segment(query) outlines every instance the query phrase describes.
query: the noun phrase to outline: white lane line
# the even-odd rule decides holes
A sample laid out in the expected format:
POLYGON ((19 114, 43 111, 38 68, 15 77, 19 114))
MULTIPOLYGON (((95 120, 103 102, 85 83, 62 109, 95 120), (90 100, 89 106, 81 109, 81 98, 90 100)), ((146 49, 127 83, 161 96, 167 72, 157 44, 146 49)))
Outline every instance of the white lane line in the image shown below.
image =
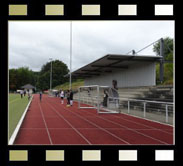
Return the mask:
MULTIPOLYGON (((150 126, 151 125, 146 125, 139 122, 134 122, 136 121, 129 120, 120 116, 116 116, 113 114, 109 116, 117 117, 115 118, 119 119, 122 119, 129 122, 140 125, 146 127, 158 130, 167 134, 172 135, 174 135, 170 132, 167 132, 164 130, 154 127, 150 126)), ((125 113, 121 113, 124 114, 130 117, 134 117, 139 119, 152 122, 156 123, 160 123, 162 125, 168 126, 172 127, 172 126, 165 124, 155 121, 149 120, 150 119, 141 118, 137 116, 131 115, 125 113)), ((89 112, 88 110, 86 111, 92 115, 94 115, 96 114, 89 112)))
MULTIPOLYGON (((21 128, 21 130, 45 130, 45 128, 21 128)), ((71 128, 49 128, 47 129, 54 130, 67 130, 71 129, 74 130, 71 128)), ((99 130, 95 128, 97 127, 93 128, 88 128, 82 127, 84 128, 79 127, 79 128, 76 129, 85 130, 99 130)), ((104 126, 104 129, 110 130, 108 129, 113 130, 126 130, 128 129, 118 128, 105 128, 104 126)), ((153 129, 136 129, 134 130, 141 131, 156 131, 153 129)))
POLYGON ((77 132, 87 143, 91 145, 91 142, 80 133, 71 123, 67 120, 57 111, 56 110, 51 104, 46 103, 49 105, 50 105, 50 106, 54 112, 56 112, 58 116, 64 120, 71 126, 73 130, 77 132))
MULTIPOLYGON (((140 125, 146 127, 159 130, 160 131, 170 135, 174 135, 170 132, 168 132, 164 130, 154 127, 150 126, 151 125, 146 125, 139 122, 134 122, 136 121, 129 120, 120 116, 116 116, 113 114, 111 114, 111 116, 116 117, 118 119, 122 119, 129 122, 140 125)), ((141 118, 137 116, 133 115, 130 115, 126 113, 120 113, 126 115, 130 117, 134 117, 139 119, 142 120, 151 122, 156 123, 158 123, 165 126, 172 127, 174 127, 168 124, 166 124, 156 121, 150 120, 145 118, 141 118)), ((95 115, 95 113, 92 113, 87 110, 87 112, 91 114, 91 115, 95 115)))
MULTIPOLYGON (((118 123, 112 121, 102 117, 97 116, 92 113, 91 113, 88 111, 87 110, 88 113, 93 115, 94 116, 96 117, 104 120, 112 123, 116 125, 120 126, 129 130, 133 132, 138 133, 138 134, 151 139, 159 142, 164 144, 168 144, 168 143, 155 138, 143 133, 142 133, 138 131, 134 131, 136 130, 127 127, 118 123)), ((82 118, 88 120, 86 121, 90 121, 85 118, 77 114, 76 113, 64 108, 62 108, 69 111, 77 116, 82 117, 82 118)))
POLYGON ((39 102, 38 102, 41 113, 43 119, 46 129, 50 143, 51 143, 51 146, 53 144, 52 141, 48 128, 46 123, 42 109, 39 102))
MULTIPOLYGON (((98 118, 100 118, 106 121, 110 122, 114 124, 122 127, 127 129, 128 130, 129 130, 143 136, 151 139, 161 143, 163 144, 170 145, 168 143, 155 138, 150 136, 146 134, 144 134, 138 131, 136 131, 133 129, 127 127, 118 123, 112 121, 102 117, 99 117, 95 115, 94 114, 89 112, 90 111, 87 111, 88 113, 98 118)), ((72 113, 72 114, 76 114, 75 115, 80 117, 80 118, 85 120, 89 122, 89 123, 93 123, 94 125, 94 123, 88 120, 80 115, 79 115, 74 112, 70 111, 70 110, 63 107, 63 109, 64 109, 72 113)), ((102 130, 103 128, 99 126, 102 130)), ((119 137, 115 135, 116 137, 120 138, 119 137)), ((108 132, 110 131, 105 130, 108 132)), ((57 103, 54 101, 53 101, 53 102, 57 103)), ((111 133, 112 134, 114 135, 115 134, 111 133)), ((130 144, 129 142, 128 144, 130 144)))
MULTIPOLYGON (((167 134, 172 135, 174 134, 171 134, 173 133, 167 132, 164 130, 154 127, 147 125, 137 122, 131 120, 125 119, 127 118, 117 117, 118 116, 112 115, 115 116, 117 118, 125 120, 135 124, 141 125, 145 127, 150 127, 148 128, 156 129, 167 134)), ((141 118, 134 116, 137 118, 148 121, 149 120, 141 118)), ((131 116, 127 114, 126 114, 124 115, 131 116)), ((165 124, 160 123, 160 124, 165 125, 165 124)), ((155 120, 154 123, 156 122, 155 120)), ((152 120, 152 122, 153 122, 153 121, 152 120)), ((172 127, 172 126, 171 125, 171 127, 172 127)))
MULTIPOLYGON (((93 114, 93 116, 94 116, 101 119, 105 120, 112 123, 122 127, 126 128, 126 129, 131 131, 137 133, 146 137, 154 140, 160 142, 164 144, 168 144, 168 143, 155 138, 148 135, 147 135, 135 130, 125 126, 113 121, 107 119, 103 117, 99 117, 93 114)), ((93 113, 87 112, 91 114, 93 113)))
POLYGON ((94 123, 79 115, 78 115, 75 113, 65 108, 62 108, 72 113, 73 114, 74 114, 81 119, 82 119, 95 126, 101 130, 116 138, 121 141, 127 143, 125 144, 130 144, 130 143, 119 137, 105 129, 94 123))

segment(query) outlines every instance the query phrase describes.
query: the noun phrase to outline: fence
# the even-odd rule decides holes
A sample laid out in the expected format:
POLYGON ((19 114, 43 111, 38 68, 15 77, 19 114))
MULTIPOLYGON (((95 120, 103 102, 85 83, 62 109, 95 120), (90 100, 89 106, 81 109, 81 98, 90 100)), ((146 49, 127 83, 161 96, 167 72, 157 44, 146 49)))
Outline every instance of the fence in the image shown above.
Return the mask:
MULTIPOLYGON (((174 121, 174 103, 168 102, 156 101, 142 100, 136 99, 120 98, 116 98, 117 101, 118 99, 119 105, 119 109, 121 113, 125 113, 148 119, 161 122, 166 123, 173 125, 174 121)), ((109 97, 107 101, 114 100, 114 98, 109 97)), ((109 101, 108 103, 110 103, 109 101)))
MULTIPOLYGON (((174 125, 174 103, 169 102, 155 101, 143 100, 127 98, 119 98, 109 97, 108 100, 108 109, 110 109, 116 111, 116 109, 118 109, 120 113, 124 113, 147 119, 164 123, 172 125, 174 125), (117 102, 117 105, 116 103, 115 105, 113 101, 117 102), (111 103, 113 103, 113 106, 112 105, 111 103)), ((80 96, 80 102, 83 103, 96 107, 98 102, 97 101, 97 97, 95 96, 93 96, 93 98, 83 95, 84 96, 80 96)), ((100 104, 102 104, 102 98, 100 98, 100 104)), ((76 97, 75 100, 78 100, 78 97, 76 97)))

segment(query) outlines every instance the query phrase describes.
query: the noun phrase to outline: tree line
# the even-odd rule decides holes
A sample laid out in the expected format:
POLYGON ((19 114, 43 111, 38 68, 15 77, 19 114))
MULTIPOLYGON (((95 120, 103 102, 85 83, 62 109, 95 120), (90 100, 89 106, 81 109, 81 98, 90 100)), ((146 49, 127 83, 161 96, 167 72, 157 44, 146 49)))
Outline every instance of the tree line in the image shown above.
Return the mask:
MULTIPOLYGON (((36 90, 46 90, 50 88, 50 76, 51 66, 51 62, 48 62, 42 66, 41 70, 37 72, 33 71, 27 67, 22 67, 15 69, 9 69, 9 89, 10 91, 14 91, 18 89, 21 89, 21 87, 27 84, 30 84, 36 87, 36 90)), ((68 74, 69 70, 66 64, 61 61, 57 60, 53 61, 52 62, 52 87, 54 87, 64 83, 68 81, 68 78, 65 78, 64 75, 68 74)))

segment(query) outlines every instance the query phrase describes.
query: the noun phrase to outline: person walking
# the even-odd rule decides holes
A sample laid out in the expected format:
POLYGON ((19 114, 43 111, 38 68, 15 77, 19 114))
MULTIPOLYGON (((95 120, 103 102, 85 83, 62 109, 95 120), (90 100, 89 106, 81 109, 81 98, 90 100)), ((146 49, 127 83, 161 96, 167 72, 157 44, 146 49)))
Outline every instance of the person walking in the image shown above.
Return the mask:
POLYGON ((61 100, 61 104, 64 104, 64 92, 65 91, 61 90, 60 95, 61 100))
POLYGON ((21 98, 23 98, 23 90, 20 91, 21 98))
POLYGON ((41 90, 39 94, 40 96, 40 103, 42 100, 42 92, 41 90))

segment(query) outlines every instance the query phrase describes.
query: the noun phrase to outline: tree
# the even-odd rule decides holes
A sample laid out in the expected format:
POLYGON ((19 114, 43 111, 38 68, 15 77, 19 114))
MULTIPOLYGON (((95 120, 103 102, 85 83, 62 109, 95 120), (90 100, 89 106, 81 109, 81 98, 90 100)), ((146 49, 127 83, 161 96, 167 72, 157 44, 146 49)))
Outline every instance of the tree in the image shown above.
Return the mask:
POLYGON ((30 84, 35 85, 35 79, 34 72, 27 67, 20 67, 22 68, 14 69, 10 69, 9 72, 9 87, 10 91, 14 91, 20 88, 22 88, 20 87, 26 84, 30 84))
MULTIPOLYGON (((54 87, 64 83, 69 79, 67 78, 65 78, 64 75, 68 74, 69 71, 67 65, 61 61, 57 60, 53 61, 52 62, 52 87, 54 87)), ((43 89, 41 90, 49 89, 50 87, 50 78, 51 66, 51 62, 50 62, 46 63, 46 64, 42 66, 39 77, 39 84, 38 88, 43 89)))
MULTIPOLYGON (((39 90, 45 90, 50 88, 50 72, 51 62, 45 63, 42 67, 40 72, 35 72, 31 70, 27 67, 23 67, 16 69, 9 69, 9 89, 12 91, 14 91, 18 89, 22 86, 26 84, 31 84, 37 88, 39 90)), ((52 87, 65 83, 68 79, 69 78, 65 78, 64 75, 68 74, 69 71, 67 65, 62 62, 63 61, 56 60, 54 61, 52 61, 52 87)))
MULTIPOLYGON (((163 39, 164 41, 164 49, 165 59, 169 54, 170 56, 170 52, 173 56, 173 39, 169 37, 167 37, 163 39)), ((156 43, 153 47, 153 51, 158 55, 160 55, 160 41, 156 43)))
MULTIPOLYGON (((165 54, 164 58, 166 58, 163 60, 167 61, 171 61, 173 62, 173 39, 172 39, 168 37, 166 38, 164 38, 164 54, 165 54)), ((164 63, 164 80, 163 84, 173 84, 173 63, 168 63, 164 63)), ((157 55, 160 55, 160 42, 158 42, 154 45, 153 50, 157 55)), ((160 66, 158 63, 156 66, 156 82, 159 83, 160 66)))
POLYGON ((15 91, 17 88, 17 70, 15 69, 10 69, 9 72, 9 89, 13 91, 15 91))

